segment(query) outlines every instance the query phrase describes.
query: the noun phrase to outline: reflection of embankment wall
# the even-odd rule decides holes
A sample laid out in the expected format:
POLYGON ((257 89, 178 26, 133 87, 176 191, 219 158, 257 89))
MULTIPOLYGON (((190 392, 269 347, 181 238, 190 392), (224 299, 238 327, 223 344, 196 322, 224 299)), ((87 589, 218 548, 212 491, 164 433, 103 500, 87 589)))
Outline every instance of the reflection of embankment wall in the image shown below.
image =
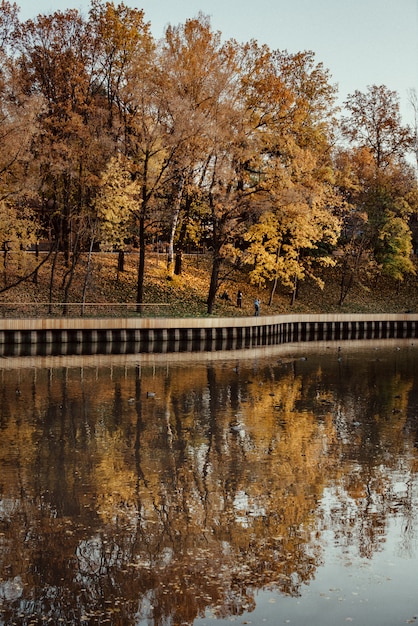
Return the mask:
POLYGON ((87 354, 119 354, 225 350, 277 345, 295 342, 338 341, 363 339, 416 338, 418 333, 418 314, 356 314, 288 315, 230 318, 141 318, 90 319, 78 318, 6 319, 0 320, 0 356, 87 354))

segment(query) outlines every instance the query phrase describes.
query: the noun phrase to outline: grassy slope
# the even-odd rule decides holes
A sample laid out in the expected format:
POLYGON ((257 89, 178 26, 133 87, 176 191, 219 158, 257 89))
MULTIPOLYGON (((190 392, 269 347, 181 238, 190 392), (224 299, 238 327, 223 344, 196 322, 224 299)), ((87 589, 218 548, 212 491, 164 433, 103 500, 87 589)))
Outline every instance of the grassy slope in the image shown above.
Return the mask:
MULTIPOLYGON (((218 297, 213 314, 223 316, 252 315, 254 298, 258 296, 262 303, 262 314, 309 312, 392 312, 415 311, 418 294, 418 280, 413 276, 409 277, 400 285, 388 280, 381 279, 373 289, 356 286, 351 290, 342 308, 338 306, 339 292, 339 279, 335 270, 327 270, 323 277, 325 281, 325 289, 321 289, 310 281, 301 283, 297 301, 290 307, 290 294, 283 289, 278 290, 272 306, 268 307, 269 291, 250 284, 247 274, 235 271, 226 276, 218 293, 226 289, 232 298, 232 303, 226 303, 218 297), (239 287, 243 293, 243 307, 240 311, 235 305, 235 296, 239 287)), ((149 255, 147 262, 145 285, 145 315, 200 316, 206 315, 206 301, 209 284, 209 261, 203 257, 191 256, 185 258, 183 265, 184 270, 182 276, 167 277, 166 262, 164 255, 149 255)), ((93 260, 93 271, 89 281, 86 301, 100 303, 131 303, 130 310, 133 311, 136 295, 136 271, 138 258, 137 254, 127 255, 124 273, 117 273, 117 256, 109 254, 95 254, 93 260)), ((0 295, 0 303, 48 302, 50 270, 45 265, 40 272, 38 284, 27 282, 0 295)), ((71 302, 81 302, 85 271, 85 258, 75 276, 69 298, 71 302)), ((57 272, 53 300, 60 303, 63 299, 62 280, 66 269, 61 266, 57 272)), ((113 307, 113 313, 118 314, 127 310, 123 307, 113 307)), ((100 311, 109 314, 111 307, 103 307, 100 311)), ((8 315, 13 310, 8 307, 8 315)))

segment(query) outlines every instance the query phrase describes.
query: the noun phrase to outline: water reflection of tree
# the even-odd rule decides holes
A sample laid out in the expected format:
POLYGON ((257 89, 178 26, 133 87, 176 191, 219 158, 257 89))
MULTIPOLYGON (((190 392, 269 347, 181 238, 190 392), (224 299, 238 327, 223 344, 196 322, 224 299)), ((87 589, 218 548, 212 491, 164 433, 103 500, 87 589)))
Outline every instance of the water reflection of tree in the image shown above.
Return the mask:
MULTIPOLYGON (((401 504, 394 494, 394 483, 397 475, 403 482, 416 473, 415 463, 405 467, 405 458, 410 456, 407 451, 411 444, 410 438, 405 437, 409 403, 413 392, 415 363, 408 354, 393 358, 391 362, 392 372, 387 376, 388 361, 380 353, 371 351, 353 358, 339 357, 338 362, 338 381, 334 393, 336 424, 338 436, 342 444, 341 453, 346 468, 341 480, 335 486, 334 509, 328 513, 332 515, 336 541, 346 549, 355 548, 361 557, 371 558, 376 551, 381 549, 386 540, 387 526, 392 515, 403 516, 406 528, 411 528, 411 516, 413 509, 413 497, 405 498, 401 504)), ((327 379, 323 377, 322 384, 327 387, 327 379)))
POLYGON ((2 392, 7 401, 0 409, 3 469, 1 519, 2 544, 0 578, 9 583, 7 599, 2 585, 0 591, 5 622, 10 624, 18 612, 76 624, 106 618, 111 624, 129 624, 143 616, 155 624, 190 623, 209 608, 218 617, 237 615, 254 608, 256 590, 268 586, 294 596, 313 578, 321 558, 321 538, 315 533, 322 528, 332 528, 338 544, 357 548, 360 555, 371 556, 384 540, 388 518, 403 506, 405 523, 412 527, 413 489, 399 497, 393 492, 393 470, 415 472, 416 467, 401 468, 398 461, 411 441, 405 435, 405 422, 414 369, 398 367, 384 383, 383 366, 368 364, 365 371, 345 359, 330 363, 285 359, 276 362, 203 364, 189 368, 77 369, 54 369, 20 373, 19 394, 4 393, 17 382, 10 377, 2 392))

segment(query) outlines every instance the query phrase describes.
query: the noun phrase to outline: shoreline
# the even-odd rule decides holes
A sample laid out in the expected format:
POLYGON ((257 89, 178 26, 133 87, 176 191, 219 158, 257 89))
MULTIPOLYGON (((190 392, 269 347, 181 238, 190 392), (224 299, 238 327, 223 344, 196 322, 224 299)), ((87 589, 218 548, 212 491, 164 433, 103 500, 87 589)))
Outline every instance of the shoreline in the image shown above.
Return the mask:
POLYGON ((204 352, 244 349, 295 343, 309 343, 321 341, 340 341, 372 339, 399 339, 416 338, 418 334, 418 314, 412 313, 397 314, 303 314, 241 317, 237 318, 214 317, 208 318, 53 318, 0 319, 0 356, 46 356, 80 354, 118 354, 204 352))

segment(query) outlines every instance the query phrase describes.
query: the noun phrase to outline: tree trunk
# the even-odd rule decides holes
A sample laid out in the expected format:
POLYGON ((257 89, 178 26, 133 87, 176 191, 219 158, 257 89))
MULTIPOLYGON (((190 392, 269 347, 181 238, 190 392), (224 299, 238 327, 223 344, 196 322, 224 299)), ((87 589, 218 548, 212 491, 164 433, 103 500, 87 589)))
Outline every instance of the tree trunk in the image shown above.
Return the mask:
POLYGON ((187 227, 189 222, 189 218, 191 207, 191 198, 186 195, 185 201, 185 205, 183 218, 181 222, 181 226, 178 240, 176 248, 176 254, 174 272, 175 275, 181 275, 182 271, 182 263, 183 257, 182 257, 185 246, 185 244, 187 233, 187 227))
POLYGON ((65 174, 63 176, 63 208, 61 218, 61 238, 64 254, 64 258, 66 267, 69 267, 72 244, 71 239, 71 227, 70 204, 70 179, 69 175, 65 174))
MULTIPOLYGON (((38 283, 38 268, 36 268, 34 272, 32 281, 36 286, 38 283)), ((37 262, 38 262, 39 256, 39 242, 37 241, 35 245, 35 257, 37 262)))
POLYGON ((349 291, 352 285, 353 281, 353 272, 349 273, 346 267, 344 265, 342 272, 340 284, 340 295, 338 305, 342 306, 349 291))
POLYGON ((71 258, 71 267, 69 271, 69 275, 65 285, 64 292, 63 315, 67 315, 69 310, 68 305, 68 298, 72 284, 75 274, 75 270, 78 262, 80 258, 81 253, 79 249, 79 239, 77 236, 74 246, 73 252, 71 258))
POLYGON ((273 302, 273 298, 276 291, 278 280, 276 276, 272 284, 272 286, 270 292, 269 302, 268 305, 271 306, 273 302))
POLYGON ((118 253, 118 266, 117 271, 122 273, 124 272, 124 268, 125 254, 123 250, 119 250, 118 253))
POLYGON ((79 255, 78 253, 73 252, 70 271, 69 272, 69 276, 65 286, 64 293, 64 299, 62 315, 65 316, 68 314, 68 298, 70 290, 74 277, 75 273, 75 269, 78 261, 79 255))
POLYGON ((59 246, 58 242, 56 243, 55 244, 55 251, 52 264, 51 265, 51 269, 49 285, 49 302, 48 313, 51 314, 52 312, 52 306, 53 290, 55 275, 56 266, 58 258, 59 250, 59 246))
POLYGON ((137 284, 136 311, 141 314, 143 310, 143 292, 144 286, 145 264, 145 220, 143 214, 139 221, 139 260, 138 267, 137 284))
POLYGON ((294 281, 291 299, 291 305, 292 307, 295 303, 297 297, 298 285, 298 281, 297 276, 294 277, 294 281))
POLYGON ((175 259, 174 274, 179 276, 182 272, 182 260, 183 256, 182 254, 182 250, 177 250, 176 253, 175 259))
POLYGON ((219 282, 219 273, 221 265, 221 259, 218 253, 214 252, 211 275, 211 279, 207 301, 207 313, 212 314, 216 296, 218 290, 219 282))
POLYGON ((87 266, 85 278, 83 286, 82 299, 82 303, 81 316, 84 316, 85 310, 85 303, 87 291, 89 280, 91 273, 91 265, 92 253, 94 245, 94 236, 91 239, 89 251, 88 256, 87 266))
POLYGON ((4 286, 7 286, 7 271, 8 253, 7 242, 4 246, 3 261, 3 280, 4 286))
POLYGON ((172 219, 169 242, 168 247, 167 266, 168 274, 171 276, 173 273, 174 251, 174 241, 180 214, 181 202, 184 184, 184 177, 181 175, 179 179, 177 192, 175 198, 174 209, 174 213, 172 219))

